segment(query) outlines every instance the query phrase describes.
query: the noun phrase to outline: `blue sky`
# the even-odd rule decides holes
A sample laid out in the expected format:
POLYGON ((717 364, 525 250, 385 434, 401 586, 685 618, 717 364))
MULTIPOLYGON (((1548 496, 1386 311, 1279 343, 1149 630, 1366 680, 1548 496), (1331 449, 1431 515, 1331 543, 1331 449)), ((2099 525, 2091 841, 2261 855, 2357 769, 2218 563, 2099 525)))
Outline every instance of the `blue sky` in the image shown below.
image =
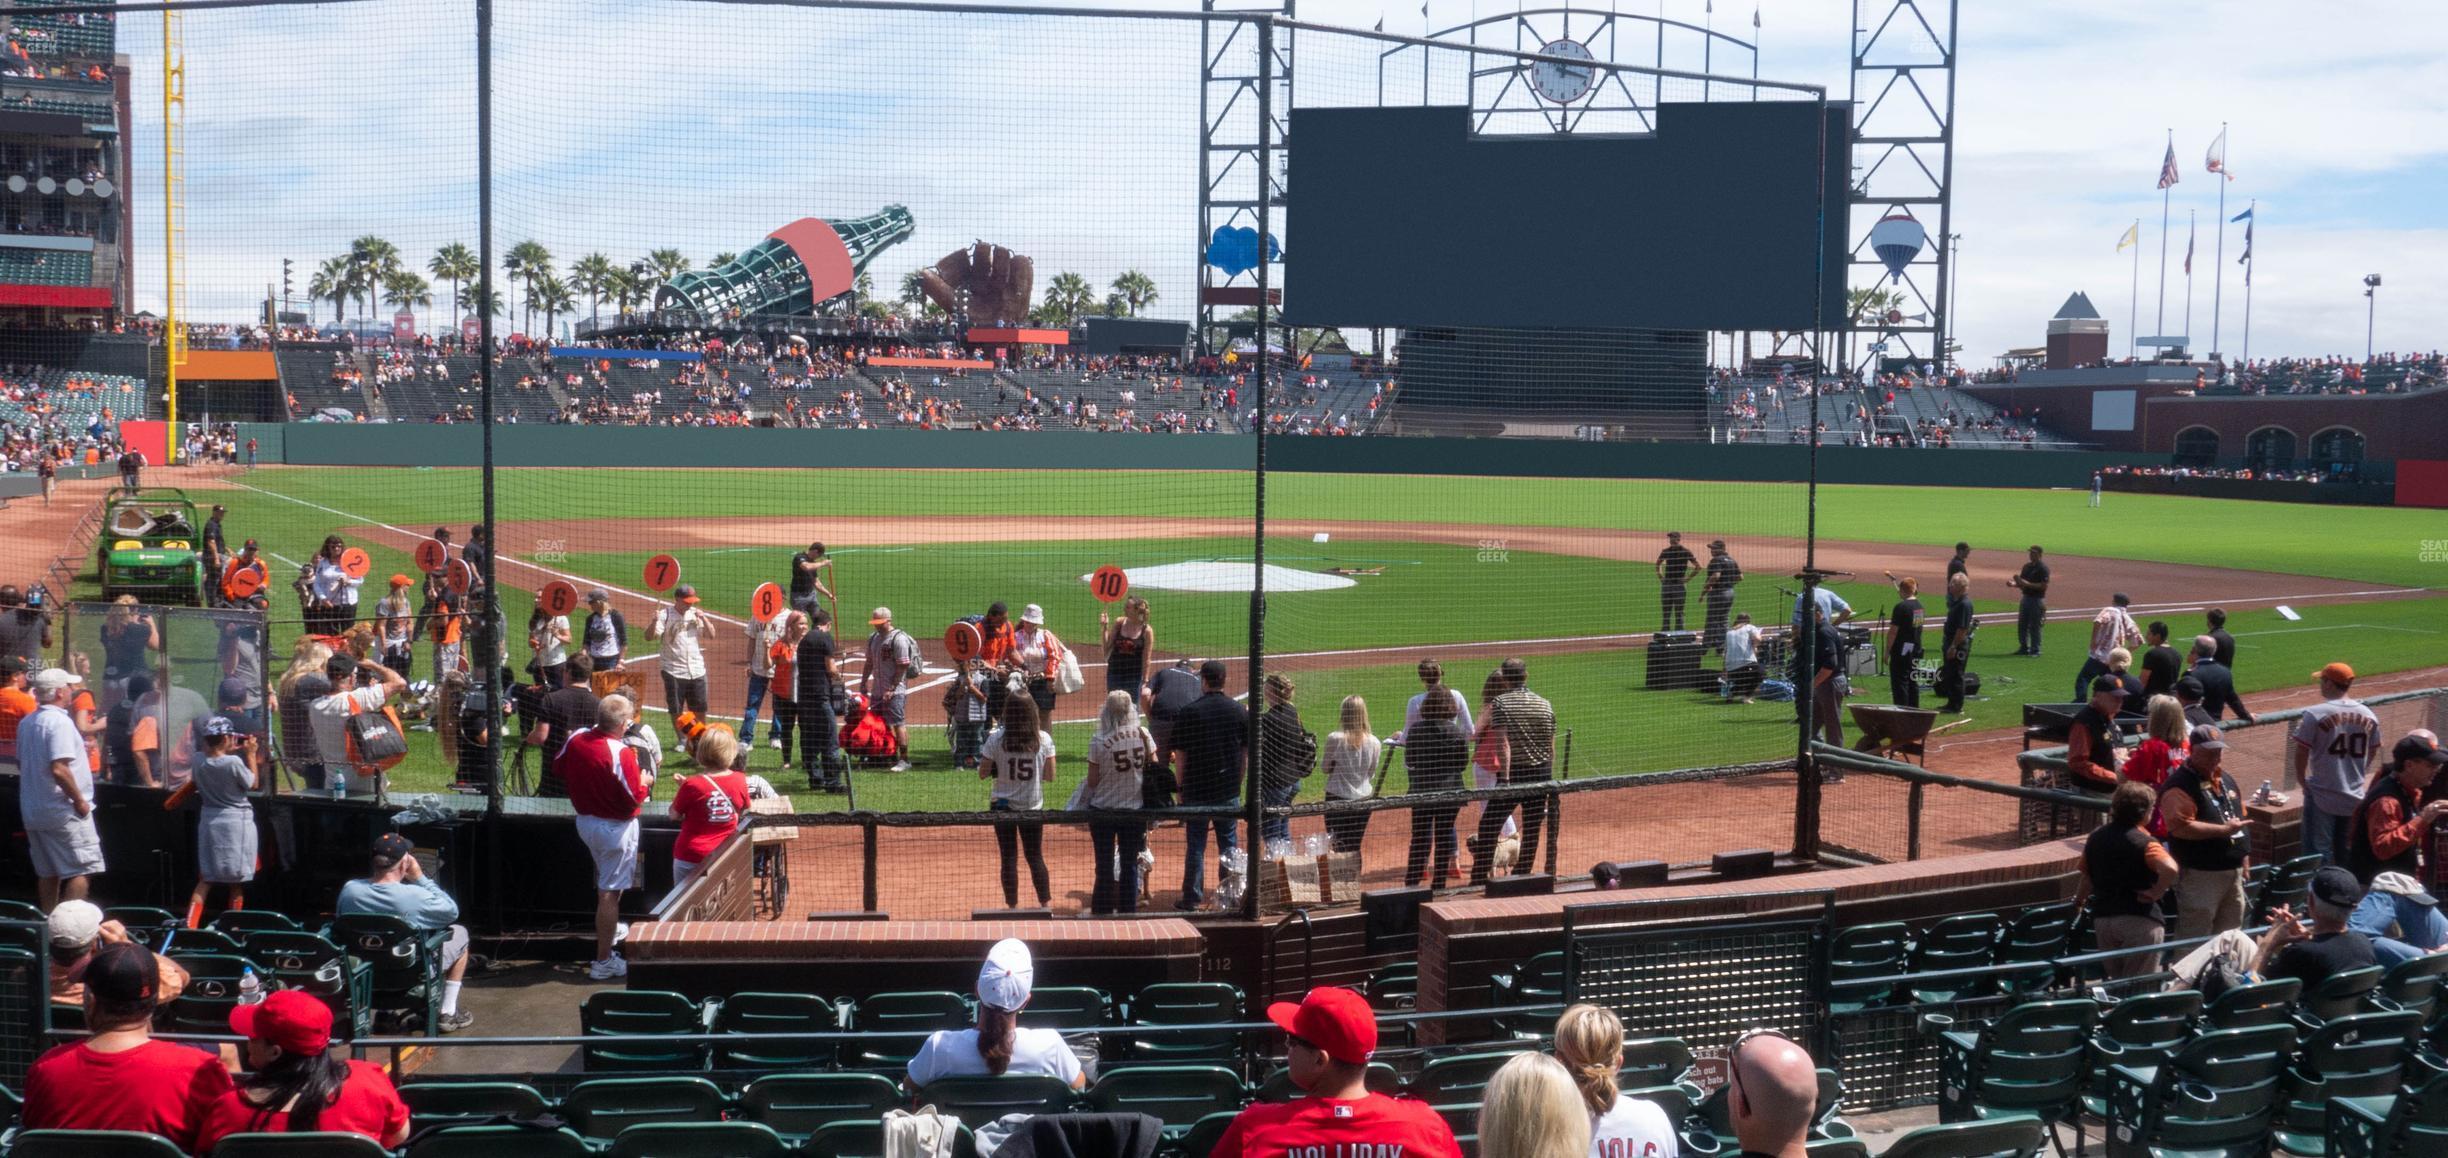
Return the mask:
MULTIPOLYGON (((496 245, 534 236, 566 264, 593 249, 623 260, 668 245, 698 259, 743 248, 795 216, 854 217, 895 201, 911 207, 918 232, 874 266, 888 294, 903 273, 979 237, 1034 256, 1040 280, 1073 269, 1100 285, 1133 265, 1158 279, 1157 315, 1184 316, 1194 292, 1197 32, 1190 23, 822 11, 646 0, 498 0, 496 245)), ((2381 272, 2377 345, 2432 349, 2448 302, 2448 217, 2437 205, 2448 164, 2448 54, 2418 48, 2448 35, 2448 9, 2417 3, 2361 3, 2310 9, 2268 2, 1974 2, 1962 28, 1955 227, 1963 235, 1959 328, 1975 366, 2006 347, 2038 344, 2045 319, 2071 290, 2085 290, 2109 317, 2123 352, 2132 265, 2115 238, 2143 218, 2142 330, 2153 330, 2160 197, 2153 184, 2170 128, 2179 158, 2166 330, 2181 330, 2182 282, 2174 269, 2188 208, 2202 217, 2192 331, 2208 348, 2217 184, 2200 161, 2221 120, 2231 122, 2229 214, 2259 200, 2252 352, 2258 355, 2361 351, 2364 273, 2381 272)), ((186 179, 188 300, 205 317, 243 316, 289 256, 305 274, 359 233, 383 234, 419 266, 436 245, 474 238, 472 3, 468 0, 378 0, 374 3, 189 14, 186 179)), ((1761 75, 1824 85, 1843 96, 1850 6, 1828 0, 1762 0, 1761 75)), ((137 78, 135 224, 140 308, 159 308, 158 17, 128 16, 120 34, 137 78)), ((1356 39, 1309 36, 1300 44, 1299 104, 1375 101, 1374 49, 1356 39)), ((1303 19, 1410 34, 1424 27, 1417 5, 1304 0, 1303 19)), ((1747 31, 1753 6, 1739 0, 1625 4, 1625 9, 1747 31)), ((2229 227, 2224 346, 2240 346, 2239 227, 2229 227)), ((1471 5, 1433 0, 1437 27, 1470 19, 1471 5)), ((1297 215, 1286 244, 1297 261, 1297 215)))

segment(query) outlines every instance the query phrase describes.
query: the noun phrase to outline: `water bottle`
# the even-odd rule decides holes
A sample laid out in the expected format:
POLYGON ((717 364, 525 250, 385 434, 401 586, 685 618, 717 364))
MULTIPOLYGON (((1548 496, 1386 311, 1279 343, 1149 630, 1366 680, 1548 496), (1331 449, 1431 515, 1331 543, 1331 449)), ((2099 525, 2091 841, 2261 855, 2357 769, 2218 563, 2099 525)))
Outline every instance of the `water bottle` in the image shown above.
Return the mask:
POLYGON ((345 774, 335 768, 326 770, 327 786, 330 798, 334 801, 344 801, 348 794, 345 774))
POLYGON ((2257 790, 2253 800, 2254 804, 2267 804, 2273 793, 2273 783, 2265 778, 2257 790))
POLYGON ((238 985, 239 996, 237 1001, 241 1005, 252 1005, 260 1003, 264 997, 260 981, 255 971, 250 965, 242 969, 242 975, 238 985))

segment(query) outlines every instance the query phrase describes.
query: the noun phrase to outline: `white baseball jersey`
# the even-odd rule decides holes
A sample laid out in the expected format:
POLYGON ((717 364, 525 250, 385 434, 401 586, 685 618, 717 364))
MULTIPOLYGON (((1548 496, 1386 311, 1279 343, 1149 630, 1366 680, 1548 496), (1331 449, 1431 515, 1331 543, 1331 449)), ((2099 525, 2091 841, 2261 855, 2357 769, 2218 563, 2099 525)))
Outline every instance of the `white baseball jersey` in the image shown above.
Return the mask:
POLYGON ((2370 761, 2380 746, 2380 725, 2374 712, 2349 696, 2321 702, 2305 709, 2290 734, 2294 743, 2307 751, 2304 773, 2305 788, 2310 801, 2330 815, 2349 815, 2360 803, 2370 761))
POLYGON ((1005 807, 1018 810, 1035 810, 1042 807, 1044 775, 1056 756, 1055 744, 1049 734, 1040 731, 1036 749, 1016 752, 1005 750, 1005 729, 998 727, 989 736, 981 752, 981 759, 993 778, 992 799, 1006 803, 1005 807))

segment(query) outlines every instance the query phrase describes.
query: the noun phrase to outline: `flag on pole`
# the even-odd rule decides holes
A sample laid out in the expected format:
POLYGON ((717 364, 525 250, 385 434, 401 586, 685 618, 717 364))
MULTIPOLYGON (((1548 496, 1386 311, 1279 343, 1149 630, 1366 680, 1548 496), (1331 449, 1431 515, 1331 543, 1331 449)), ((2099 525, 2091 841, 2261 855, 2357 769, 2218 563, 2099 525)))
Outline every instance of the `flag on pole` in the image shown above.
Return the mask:
POLYGON ((2165 190, 2180 182, 2179 167, 2172 148, 2172 140, 2167 147, 2156 188, 2165 190))
POLYGON ((2123 233, 2117 243, 2115 251, 2121 253, 2123 249, 2138 243, 2138 221, 2133 225, 2129 226, 2128 230, 2123 233))
POLYGON ((2188 241, 2188 246, 2184 257, 2182 269, 2186 276, 2190 276, 2195 247, 2195 233, 2189 226, 2188 241))
MULTIPOLYGON (((2230 218, 2230 222, 2246 222, 2252 220, 2254 216, 2254 210, 2249 207, 2245 210, 2230 218)), ((2247 236, 2249 237, 2249 227, 2247 236)))
MULTIPOLYGON (((2253 233, 2253 224, 2248 221, 2244 237, 2243 250, 2239 258, 2239 264, 2247 265, 2248 271, 2252 255, 2253 233)), ((2248 210, 2243 216, 2250 217, 2250 213, 2248 210)))
POLYGON ((2225 176, 2229 181, 2234 179, 2232 173, 2227 170, 2224 154, 2226 145, 2227 130, 2223 126, 2220 132, 2210 145, 2205 156, 2205 167, 2208 172, 2225 176))
POLYGON ((1760 10, 1756 4, 1754 12, 1752 23, 1755 30, 1761 28, 1761 21, 1760 10))

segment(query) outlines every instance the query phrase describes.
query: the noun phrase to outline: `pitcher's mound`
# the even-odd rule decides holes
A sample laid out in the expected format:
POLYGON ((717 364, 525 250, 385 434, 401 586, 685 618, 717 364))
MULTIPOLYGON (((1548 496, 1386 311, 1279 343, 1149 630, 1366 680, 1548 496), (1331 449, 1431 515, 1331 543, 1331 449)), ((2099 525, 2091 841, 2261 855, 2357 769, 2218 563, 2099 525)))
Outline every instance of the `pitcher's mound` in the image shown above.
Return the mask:
MULTIPOLYGON (((1251 591, 1255 585, 1256 567, 1245 561, 1195 561, 1126 570, 1131 587, 1175 591, 1229 593, 1251 591)), ((1270 592, 1318 591, 1352 587, 1355 580, 1343 576, 1296 570, 1268 564, 1264 571, 1265 587, 1270 592)), ((1083 575, 1080 581, 1087 582, 1091 576, 1083 575)))

